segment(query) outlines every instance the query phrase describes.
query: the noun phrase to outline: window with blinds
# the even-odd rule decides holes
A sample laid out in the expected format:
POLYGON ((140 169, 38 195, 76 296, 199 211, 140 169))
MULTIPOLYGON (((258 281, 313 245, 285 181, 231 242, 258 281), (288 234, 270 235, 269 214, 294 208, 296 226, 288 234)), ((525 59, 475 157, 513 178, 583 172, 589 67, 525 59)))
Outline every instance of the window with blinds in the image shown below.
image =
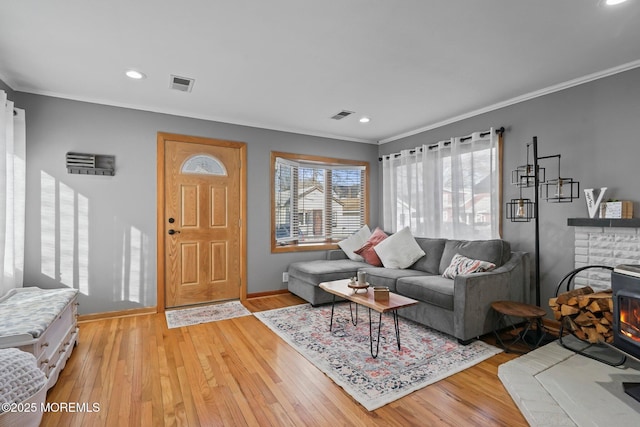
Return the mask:
POLYGON ((349 236, 361 228, 367 221, 367 163, 283 153, 272 153, 273 193, 272 205, 273 225, 273 251, 319 249, 317 245, 330 245, 349 236))

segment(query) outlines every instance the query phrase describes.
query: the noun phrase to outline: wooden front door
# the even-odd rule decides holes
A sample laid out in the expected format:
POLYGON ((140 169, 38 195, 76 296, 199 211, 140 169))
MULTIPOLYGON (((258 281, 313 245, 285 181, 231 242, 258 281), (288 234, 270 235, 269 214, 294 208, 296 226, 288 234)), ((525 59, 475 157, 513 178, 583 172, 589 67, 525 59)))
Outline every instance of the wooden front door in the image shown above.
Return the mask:
POLYGON ((243 223, 244 214, 245 180, 242 166, 245 156, 245 144, 236 142, 158 133, 158 150, 159 200, 158 239, 159 250, 158 263, 159 281, 158 306, 161 306, 160 272, 164 283, 164 303, 162 308, 176 307, 209 302, 242 298, 246 296, 243 280, 245 255, 243 223), (160 187, 164 191, 160 198, 160 187))

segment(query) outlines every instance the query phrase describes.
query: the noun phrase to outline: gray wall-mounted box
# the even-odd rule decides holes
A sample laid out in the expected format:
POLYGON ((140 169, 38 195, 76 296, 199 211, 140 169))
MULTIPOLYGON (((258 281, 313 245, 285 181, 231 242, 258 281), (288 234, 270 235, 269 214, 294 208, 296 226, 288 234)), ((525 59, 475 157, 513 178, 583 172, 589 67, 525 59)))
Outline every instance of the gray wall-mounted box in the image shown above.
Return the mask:
POLYGON ((115 175, 115 156, 111 155, 104 155, 70 152, 69 152, 66 155, 66 164, 68 173, 73 174, 100 175, 104 175, 111 176, 115 175))

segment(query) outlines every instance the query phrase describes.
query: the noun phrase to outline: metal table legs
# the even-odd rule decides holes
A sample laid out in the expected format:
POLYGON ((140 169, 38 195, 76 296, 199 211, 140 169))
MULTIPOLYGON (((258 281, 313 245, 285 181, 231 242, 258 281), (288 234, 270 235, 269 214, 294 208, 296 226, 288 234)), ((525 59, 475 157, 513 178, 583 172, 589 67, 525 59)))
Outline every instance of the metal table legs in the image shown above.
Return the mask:
POLYGON ((493 332, 499 344, 506 352, 522 353, 524 352, 516 350, 512 347, 517 343, 521 341, 525 344, 532 350, 540 346, 545 338, 545 334, 541 319, 539 318, 529 318, 525 319, 525 327, 523 331, 519 332, 511 342, 507 344, 501 339, 499 330, 511 327, 514 332, 518 329, 514 324, 508 324, 506 315, 502 313, 498 313, 498 320, 495 328, 493 332), (531 335, 533 336, 532 343, 527 342, 526 337, 531 335), (531 328, 535 322, 536 326, 536 330, 534 332, 531 328))
MULTIPOLYGON (((353 302, 349 301, 349 305, 351 318, 351 323, 355 326, 357 326, 358 320, 358 304, 355 304, 356 308, 355 309, 355 319, 354 319, 352 307, 352 303, 353 302)), ((332 307, 330 325, 330 332, 332 331, 332 327, 334 311, 335 303, 335 294, 333 297, 332 303, 332 307)))
MULTIPOLYGON (((378 326, 377 339, 375 340, 376 344, 375 355, 373 349, 373 341, 374 343, 373 334, 373 329, 371 315, 371 309, 369 309, 369 319, 370 341, 370 348, 371 354, 373 358, 377 358, 379 350, 380 337, 380 333, 382 324, 381 320, 382 316, 382 313, 379 313, 378 326)), ((397 310, 392 311, 395 333, 398 348, 399 352, 401 349, 400 340, 399 323, 398 319, 397 310)))
MULTIPOLYGON (((374 340, 374 333, 373 322, 371 314, 372 309, 368 308, 369 316, 370 347, 371 356, 375 359, 377 358, 379 351, 380 335, 382 324, 382 313, 379 312, 377 336, 374 340), (375 354, 374 351, 374 342, 376 343, 375 350, 375 354)), ((397 310, 392 311, 394 326, 398 350, 401 351, 399 324, 397 310)), ((351 303, 349 301, 351 319, 351 323, 355 326, 357 326, 358 320, 358 303, 355 304, 355 320, 354 318, 351 303)), ((330 333, 332 330, 335 303, 335 294, 333 297, 330 324, 330 333)))

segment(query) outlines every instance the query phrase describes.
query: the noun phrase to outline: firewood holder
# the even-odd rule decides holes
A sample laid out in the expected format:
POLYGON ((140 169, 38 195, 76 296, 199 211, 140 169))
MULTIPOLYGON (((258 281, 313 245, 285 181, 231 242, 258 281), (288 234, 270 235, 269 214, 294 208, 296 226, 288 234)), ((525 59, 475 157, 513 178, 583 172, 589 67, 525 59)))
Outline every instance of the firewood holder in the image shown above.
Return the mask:
MULTIPOLYGON (((559 343, 567 349, 581 355, 614 367, 622 365, 626 362, 626 356, 614 347, 605 342, 591 343, 581 339, 574 334, 569 326, 567 328, 564 321, 569 319, 566 316, 562 318, 559 331, 559 343), (569 334, 565 335, 565 329, 569 334)), ((600 269, 613 270, 613 267, 602 265, 590 265, 575 269, 568 273, 558 284, 556 290, 556 298, 559 294, 559 290, 565 285, 566 292, 573 290, 575 286, 574 278, 584 270, 593 269, 600 269)))

